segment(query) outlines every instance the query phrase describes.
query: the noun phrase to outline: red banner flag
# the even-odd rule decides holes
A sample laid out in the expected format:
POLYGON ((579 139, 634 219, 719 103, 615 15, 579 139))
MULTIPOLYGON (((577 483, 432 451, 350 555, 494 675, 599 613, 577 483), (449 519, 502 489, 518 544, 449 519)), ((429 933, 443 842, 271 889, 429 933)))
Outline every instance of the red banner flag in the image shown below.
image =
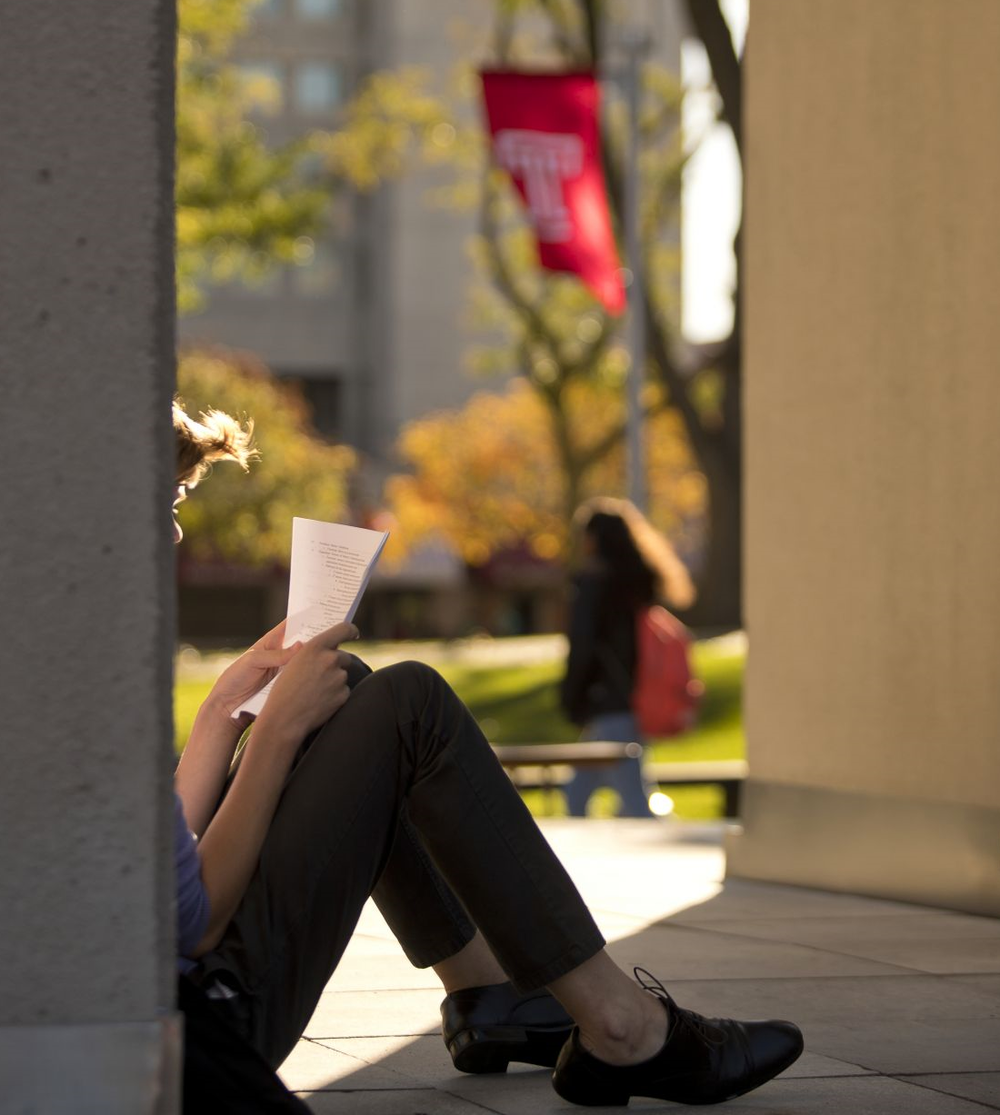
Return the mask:
POLYGON ((627 302, 610 219, 602 167, 598 118, 599 89, 592 73, 535 74, 488 70, 481 74, 487 117, 497 163, 508 171, 528 209, 536 232, 541 265, 549 270, 575 272, 612 314, 621 313, 627 302))

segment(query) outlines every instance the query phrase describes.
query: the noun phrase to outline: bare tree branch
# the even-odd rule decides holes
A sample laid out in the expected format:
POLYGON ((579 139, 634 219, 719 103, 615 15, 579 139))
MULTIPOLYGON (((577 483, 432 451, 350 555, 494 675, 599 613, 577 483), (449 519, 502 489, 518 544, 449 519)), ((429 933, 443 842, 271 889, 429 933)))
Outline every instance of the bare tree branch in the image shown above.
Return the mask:
MULTIPOLYGON (((528 333, 548 348, 562 371, 562 379, 567 380, 592 369, 615 335, 617 326, 609 314, 601 313, 599 331, 594 339, 584 346, 578 360, 568 360, 561 350, 560 339, 552 330, 537 307, 536 300, 519 288, 514 272, 503 255, 500 233, 494 214, 496 199, 495 188, 489 180, 489 171, 487 167, 480 210, 480 231, 486 245, 492 277, 498 290, 525 324, 528 333)), ((532 382, 537 382, 532 374, 532 382)))
POLYGON ((581 7, 585 26, 589 57, 589 64, 594 71, 598 70, 600 62, 600 41, 599 37, 600 21, 598 9, 600 5, 600 0, 582 0, 581 7))
MULTIPOLYGON (((579 459, 581 470, 585 470, 603 458, 615 445, 623 443, 626 433, 627 427, 625 422, 621 422, 607 431, 603 436, 581 452, 579 459)), ((643 409, 642 416, 644 420, 651 418, 667 408, 667 402, 661 402, 656 404, 647 404, 643 409)))
POLYGON ((670 405, 676 408, 682 417, 692 449, 699 460, 703 460, 705 454, 711 452, 711 436, 704 426, 700 415, 692 400, 690 393, 690 383, 699 369, 685 375, 668 350, 665 333, 656 320, 656 310, 648 295, 648 283, 644 283, 647 327, 647 338, 649 346, 649 355, 658 370, 661 380, 668 393, 670 405))
MULTIPOLYGON (((585 68, 590 65, 591 53, 588 40, 581 41, 579 33, 579 20, 575 29, 571 25, 572 21, 566 9, 566 0, 539 0, 540 6, 548 17, 554 44, 568 63, 575 67, 585 68)), ((586 32, 586 21, 583 26, 586 32)))
POLYGON ((500 0, 498 4, 494 26, 494 50, 498 65, 504 66, 509 64, 514 27, 515 10, 513 6, 500 0))
POLYGON ((499 242, 499 230, 494 216, 495 192, 490 180, 490 171, 488 166, 485 171, 480 212, 480 230, 487 247, 492 277, 500 292, 526 324, 529 331, 549 346, 554 352, 558 352, 558 339, 554 336, 536 307, 532 298, 518 288, 514 275, 503 255, 499 242))
POLYGON ((720 7, 719 0, 686 0, 690 18, 696 32, 706 48, 713 78, 721 98, 723 117, 731 129, 738 149, 742 158, 742 102, 740 64, 734 48, 730 31, 720 7))

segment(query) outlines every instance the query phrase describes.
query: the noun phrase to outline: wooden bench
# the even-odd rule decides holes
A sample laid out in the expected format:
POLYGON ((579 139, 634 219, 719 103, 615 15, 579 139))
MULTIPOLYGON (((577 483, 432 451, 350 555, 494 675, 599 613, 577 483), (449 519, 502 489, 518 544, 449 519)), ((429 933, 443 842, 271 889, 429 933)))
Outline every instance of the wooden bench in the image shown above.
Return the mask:
MULTIPOLYGON (((574 743, 494 745, 493 749, 514 783, 520 789, 542 789, 548 798, 569 781, 576 767, 595 767, 608 766, 642 753, 639 744, 608 741, 574 743)), ((724 795, 724 816, 731 818, 739 815, 740 792, 747 775, 747 764, 742 760, 719 760, 715 761, 649 761, 644 764, 644 771, 649 781, 665 788, 690 785, 720 785, 724 795)))
POLYGON ((747 777, 748 770, 746 760, 732 760, 678 761, 651 761, 644 764, 644 771, 649 781, 664 787, 698 785, 717 785, 721 787, 724 795, 723 816, 727 818, 739 817, 742 786, 747 777))

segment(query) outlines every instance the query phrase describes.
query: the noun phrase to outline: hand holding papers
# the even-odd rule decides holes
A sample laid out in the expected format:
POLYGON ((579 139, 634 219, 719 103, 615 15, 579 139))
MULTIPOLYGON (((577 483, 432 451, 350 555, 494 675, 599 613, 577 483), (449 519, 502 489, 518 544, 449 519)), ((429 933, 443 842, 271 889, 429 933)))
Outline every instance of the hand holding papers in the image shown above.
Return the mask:
MULTIPOLYGON (((295 517, 293 522, 290 579, 284 646, 306 641, 342 620, 352 620, 389 533, 295 517)), ((274 680, 242 704, 233 714, 234 718, 245 712, 257 716, 263 708, 274 680)))

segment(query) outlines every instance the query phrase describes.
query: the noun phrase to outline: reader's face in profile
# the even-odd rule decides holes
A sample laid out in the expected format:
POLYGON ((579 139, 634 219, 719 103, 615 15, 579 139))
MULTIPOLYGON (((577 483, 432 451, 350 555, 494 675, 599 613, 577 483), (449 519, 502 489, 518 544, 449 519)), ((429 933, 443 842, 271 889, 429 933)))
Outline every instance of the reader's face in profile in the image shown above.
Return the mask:
POLYGON ((175 489, 175 493, 172 510, 173 512, 173 524, 174 540, 175 544, 180 542, 183 536, 183 532, 176 516, 176 511, 180 503, 184 501, 187 497, 187 490, 184 485, 180 485, 175 489))

